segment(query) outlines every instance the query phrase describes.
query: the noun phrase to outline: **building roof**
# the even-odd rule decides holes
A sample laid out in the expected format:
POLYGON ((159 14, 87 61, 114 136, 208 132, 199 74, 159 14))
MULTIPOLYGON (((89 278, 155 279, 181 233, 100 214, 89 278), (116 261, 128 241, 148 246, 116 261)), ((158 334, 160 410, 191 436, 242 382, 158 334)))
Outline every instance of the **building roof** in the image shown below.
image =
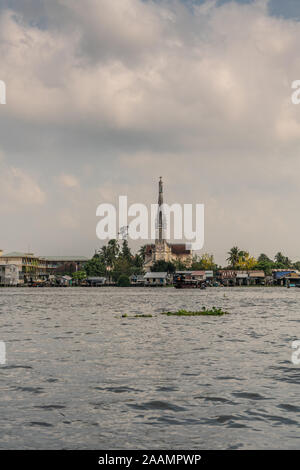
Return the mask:
MULTIPOLYGON (((186 245, 181 243, 177 244, 175 243, 171 243, 167 242, 168 246, 170 247, 173 254, 178 255, 183 254, 187 254, 187 255, 192 253, 192 250, 186 249, 186 245)), ((146 255, 148 255, 152 254, 153 250, 155 250, 155 244, 147 244, 146 247, 146 255)))
POLYGON ((6 253, 2 254, 0 258, 25 258, 23 257, 32 258, 39 258, 32 253, 14 252, 9 252, 11 253, 6 253))
POLYGON ((77 262, 75 261, 82 262, 86 262, 90 259, 84 256, 43 256, 42 258, 48 261, 50 261, 55 262, 53 261, 62 262, 77 262))
POLYGON ((177 255, 184 254, 191 254, 191 250, 187 249, 185 244, 179 244, 169 243, 169 245, 171 248, 173 254, 179 254, 177 255))
POLYGON ((249 273, 249 277, 254 278, 264 278, 265 276, 265 275, 264 271, 260 270, 261 271, 250 271, 249 273))
POLYGON ((169 275, 168 274, 167 272, 149 272, 145 274, 144 278, 147 279, 156 279, 165 278, 169 275))

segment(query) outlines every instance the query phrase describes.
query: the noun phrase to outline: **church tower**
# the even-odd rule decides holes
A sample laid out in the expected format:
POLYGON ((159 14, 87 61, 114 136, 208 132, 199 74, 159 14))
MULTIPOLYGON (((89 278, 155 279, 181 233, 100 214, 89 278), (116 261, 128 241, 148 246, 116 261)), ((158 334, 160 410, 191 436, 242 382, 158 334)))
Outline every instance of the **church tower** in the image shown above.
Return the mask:
POLYGON ((158 240, 160 243, 162 242, 164 238, 163 233, 163 186, 162 177, 160 177, 159 184, 158 206, 158 240))
POLYGON ((165 261, 169 261, 171 257, 171 250, 169 245, 165 239, 164 222, 163 203, 163 182, 161 176, 159 180, 158 191, 159 189, 158 196, 158 205, 157 224, 158 234, 155 242, 154 257, 154 261, 158 261, 161 260, 165 261))
MULTIPOLYGON (((192 261, 192 251, 187 249, 184 243, 175 244, 166 240, 166 218, 164 212, 163 184, 162 177, 160 177, 158 187, 158 208, 156 220, 156 227, 155 244, 146 245, 146 252, 144 265, 145 269, 150 269, 156 261, 163 261, 170 262, 181 261, 191 265, 192 261)), ((169 218, 168 221, 170 223, 169 218)))

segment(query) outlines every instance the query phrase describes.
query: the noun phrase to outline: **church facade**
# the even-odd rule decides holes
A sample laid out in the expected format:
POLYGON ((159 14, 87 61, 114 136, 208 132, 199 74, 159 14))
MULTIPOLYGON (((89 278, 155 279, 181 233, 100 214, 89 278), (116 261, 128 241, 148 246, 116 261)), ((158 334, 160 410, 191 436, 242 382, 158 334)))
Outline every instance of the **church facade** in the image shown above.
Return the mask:
POLYGON ((166 240, 164 235, 163 216, 163 184, 162 179, 160 176, 159 184, 158 207, 158 235, 155 241, 155 244, 150 244, 146 245, 145 261, 144 266, 146 269, 150 269, 155 262, 159 261, 174 262, 178 261, 184 263, 188 266, 192 264, 192 251, 187 249, 185 243, 171 243, 166 240))

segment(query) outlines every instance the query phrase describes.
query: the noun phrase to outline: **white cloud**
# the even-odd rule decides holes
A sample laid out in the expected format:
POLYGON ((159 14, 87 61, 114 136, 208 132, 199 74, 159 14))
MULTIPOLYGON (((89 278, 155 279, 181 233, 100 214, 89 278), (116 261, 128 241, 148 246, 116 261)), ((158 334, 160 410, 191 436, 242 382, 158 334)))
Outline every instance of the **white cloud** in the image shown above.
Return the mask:
POLYGON ((0 163, 1 180, 0 189, 0 198, 2 202, 0 208, 1 212, 14 212, 18 210, 22 210, 22 207, 27 206, 39 206, 44 204, 46 199, 45 193, 41 188, 35 178, 31 174, 20 168, 7 165, 3 160, 0 163))
POLYGON ((59 181, 61 185, 67 188, 75 188, 79 186, 79 182, 77 178, 74 176, 70 174, 61 174, 59 177, 59 181))
POLYGON ((43 178, 56 179, 63 188, 76 188, 77 192, 65 191, 62 198, 57 198, 50 187, 53 214, 59 206, 61 218, 70 228, 76 219, 84 218, 80 231, 83 247, 94 231, 96 205, 127 191, 139 202, 152 196, 152 184, 162 172, 168 184, 169 197, 207 203, 208 218, 205 248, 222 252, 236 239, 251 251, 268 244, 271 249, 291 250, 291 256, 297 256, 299 224, 295 215, 294 201, 299 199, 297 172, 300 147, 300 108, 291 104, 291 82, 300 78, 300 23, 271 17, 268 13, 266 0, 244 5, 233 2, 220 6, 214 1, 189 9, 180 2, 143 2, 139 0, 87 0, 83 1, 53 0, 46 10, 48 29, 39 29, 11 11, 0 12, 0 33, 1 77, 7 84, 8 104, 0 117, 0 135, 7 155, 11 147, 9 166, 5 168, 6 182, 0 191, 19 204, 23 201, 45 201, 45 195, 31 174, 43 173, 43 178), (19 158, 19 149, 15 149, 15 135, 20 133, 30 148, 25 165, 11 161, 19 158), (22 188, 23 197, 14 196, 14 187, 22 188), (11 133, 1 123, 8 121, 11 125, 11 133), (286 226, 290 227, 288 242, 286 235, 286 226), (43 172, 46 161, 50 171, 43 172), (253 227, 260 233, 257 239, 253 227), (80 180, 72 174, 81 174, 80 180))

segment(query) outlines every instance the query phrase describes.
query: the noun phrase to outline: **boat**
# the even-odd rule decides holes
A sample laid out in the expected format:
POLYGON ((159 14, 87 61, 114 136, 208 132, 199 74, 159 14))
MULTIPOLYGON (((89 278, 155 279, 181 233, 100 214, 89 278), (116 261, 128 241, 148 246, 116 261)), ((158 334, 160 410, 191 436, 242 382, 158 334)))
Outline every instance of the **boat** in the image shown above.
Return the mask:
POLYGON ((183 274, 176 274, 173 279, 174 283, 174 287, 177 289, 192 289, 196 288, 205 289, 206 285, 205 281, 204 281, 188 278, 183 274))

